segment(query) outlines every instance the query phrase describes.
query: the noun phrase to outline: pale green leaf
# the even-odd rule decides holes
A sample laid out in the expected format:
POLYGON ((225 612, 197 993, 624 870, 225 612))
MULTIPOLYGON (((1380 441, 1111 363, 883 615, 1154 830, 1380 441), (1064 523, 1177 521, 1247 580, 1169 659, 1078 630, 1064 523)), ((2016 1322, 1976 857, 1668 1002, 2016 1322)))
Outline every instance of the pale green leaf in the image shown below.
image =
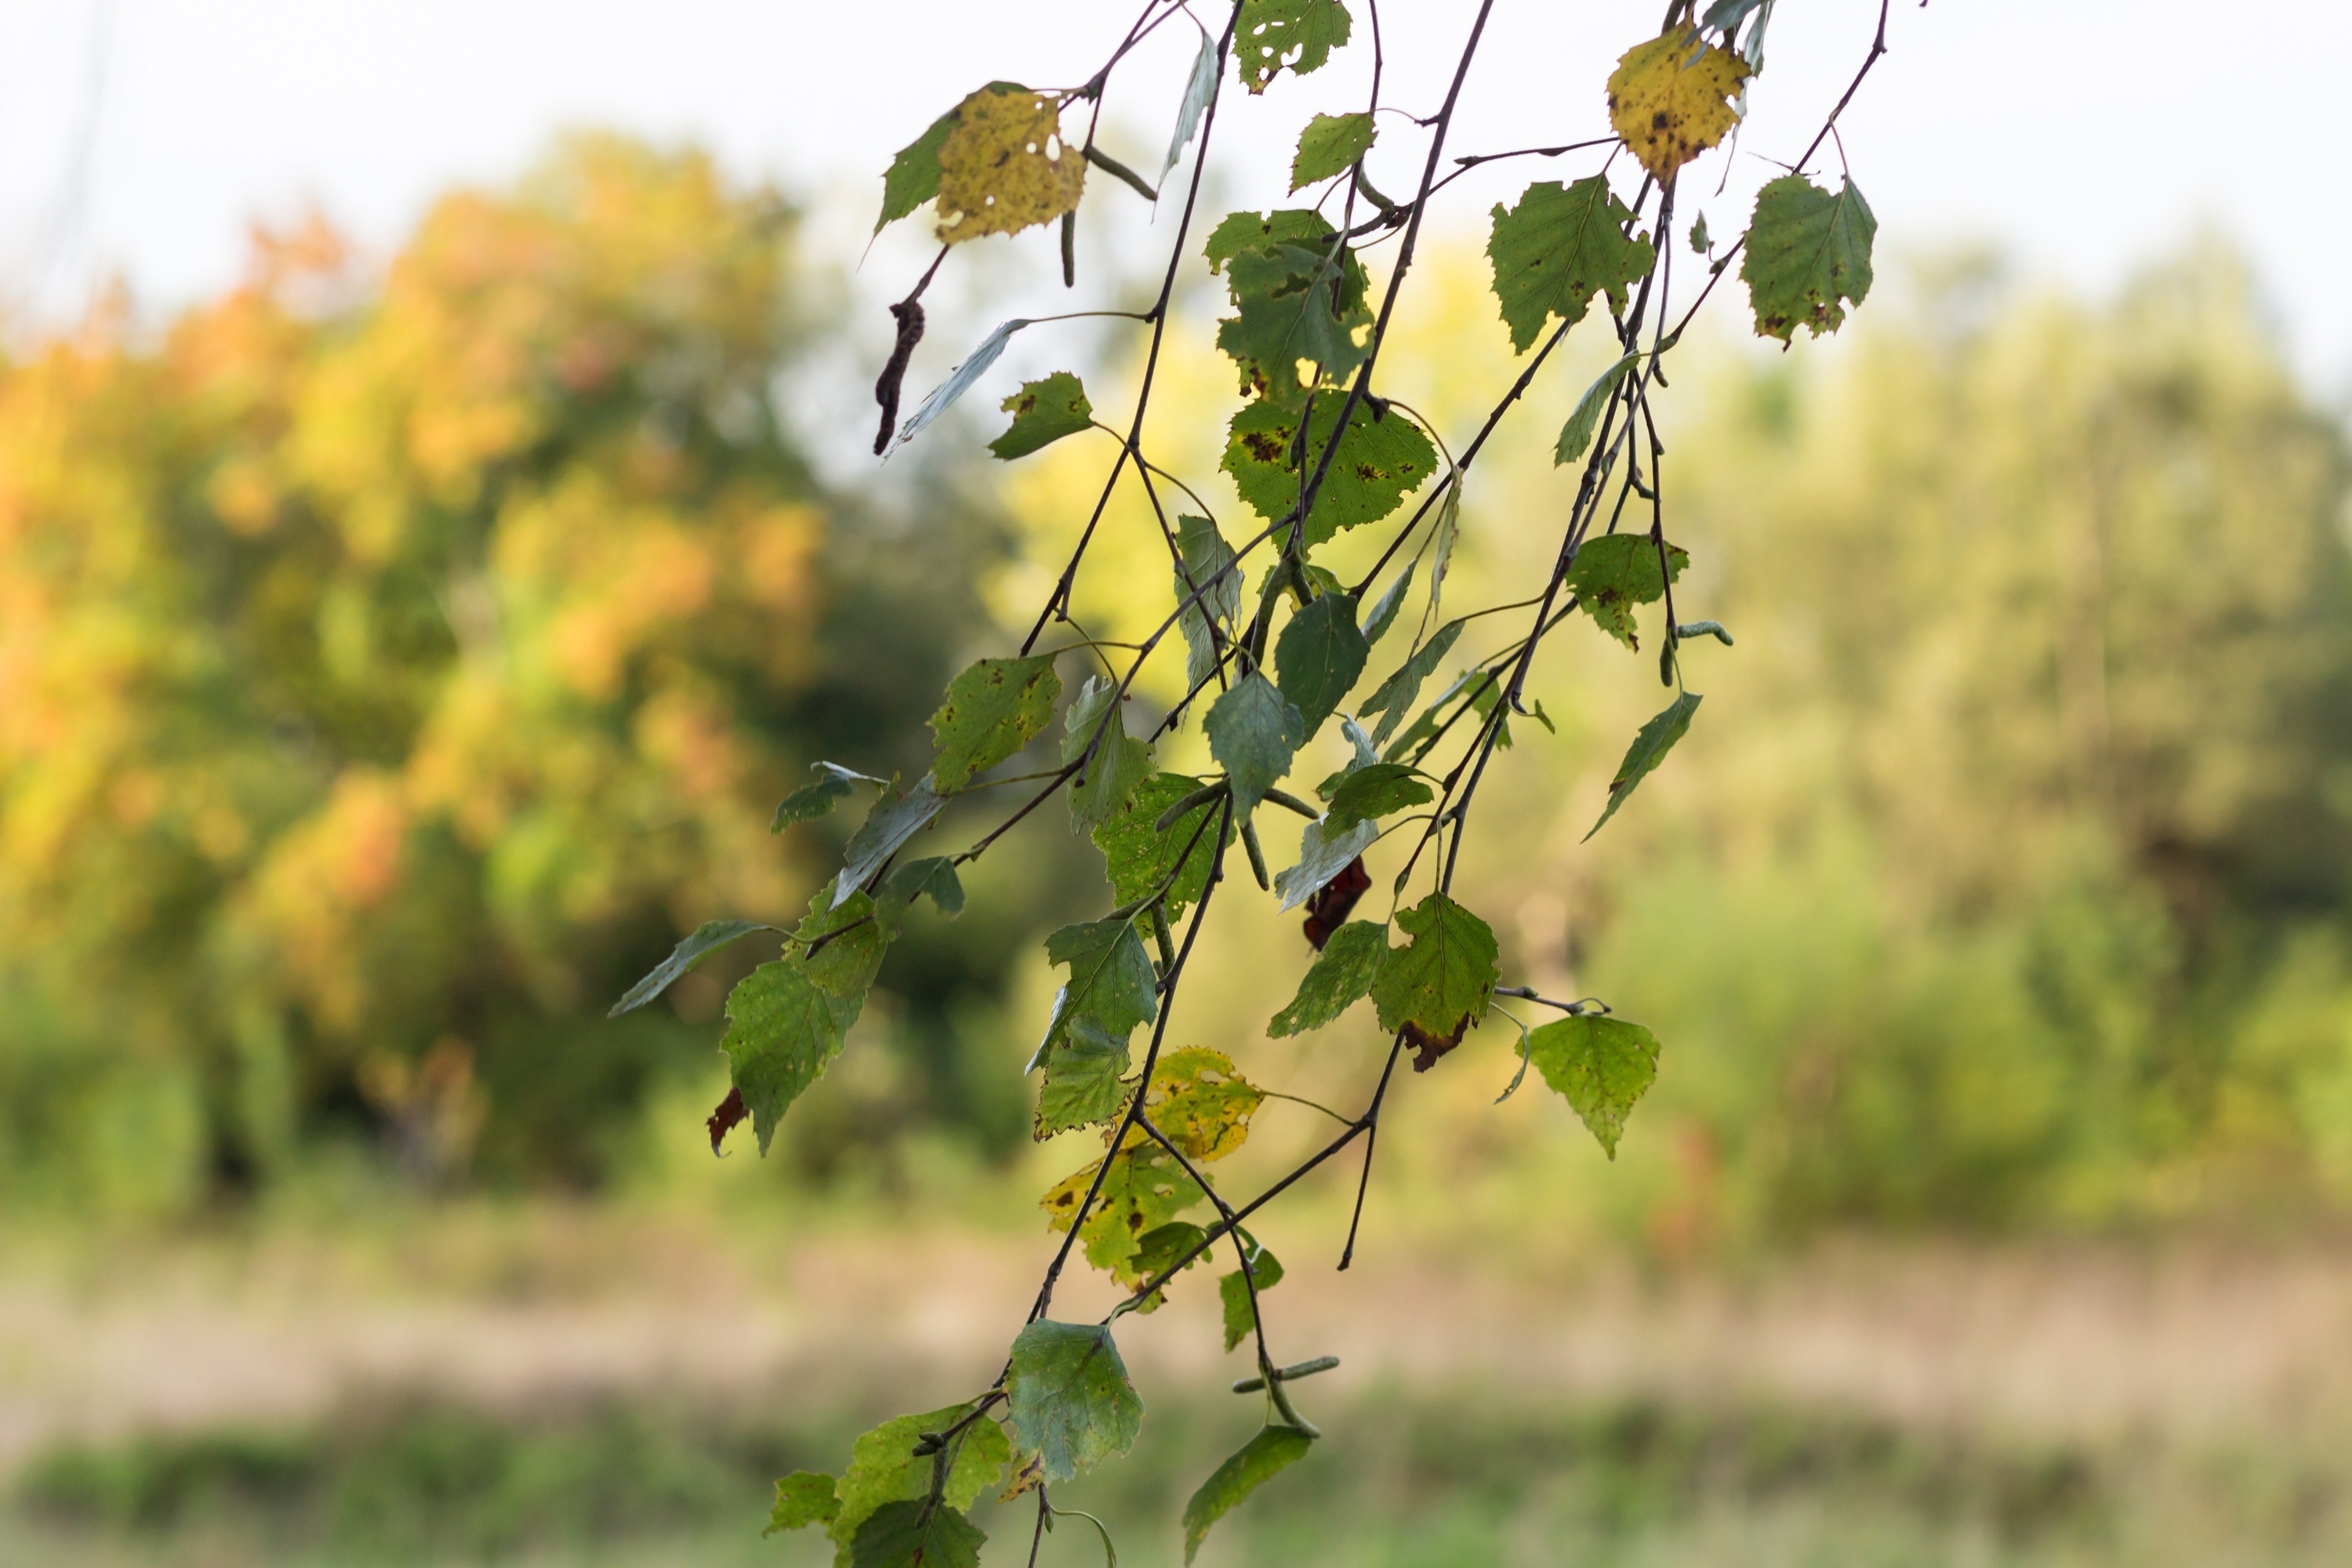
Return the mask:
POLYGON ((829 1523, 838 1515, 839 1506, 834 1477, 824 1473, 798 1471, 779 1479, 775 1484, 775 1496, 770 1521, 762 1532, 763 1537, 819 1523, 829 1523))
POLYGON ((1675 702, 1643 726, 1612 779, 1605 810, 1585 837, 1587 840, 1604 825, 1636 787, 1655 768, 1686 731, 1702 697, 1686 691, 1680 694, 1675 702))
POLYGON ((1272 888, 1280 899, 1279 912, 1285 912, 1305 902, 1349 866, 1377 839, 1380 831, 1376 821, 1360 820, 1334 831, 1326 821, 1311 821, 1303 826, 1299 862, 1276 875, 1272 888))
POLYGON ((1110 1331, 1106 1326, 1041 1320, 1025 1326, 1013 1345, 1005 1385, 1010 1421, 1022 1449, 1037 1455, 1048 1482, 1066 1481, 1107 1458, 1128 1452, 1139 1430, 1143 1405, 1128 1375, 1110 1331))
POLYGON ((1418 560, 1409 560, 1395 580, 1375 603, 1363 628, 1368 646, 1376 645, 1394 623, 1415 573, 1418 560))
MULTIPOLYGON (((859 1436, 853 1444, 851 1461, 836 1485, 837 1509, 827 1531, 837 1546, 836 1563, 850 1563, 852 1545, 864 1524, 887 1504, 927 1500, 934 1471, 934 1457, 916 1452, 924 1433, 941 1433, 971 1413, 971 1405, 962 1405, 895 1417, 859 1436)), ((949 1509, 966 1509, 985 1491, 997 1485, 1011 1457, 1011 1443, 1001 1425, 984 1417, 967 1426, 956 1440, 942 1501, 949 1509)))
POLYGON ((1643 1026, 1609 1016, 1570 1016, 1537 1028, 1529 1034, 1526 1051, 1549 1085, 1567 1100, 1612 1161, 1629 1111, 1654 1081, 1661 1046, 1653 1034, 1643 1026))
POLYGON ((1250 1279, 1246 1280, 1239 1268, 1219 1279, 1219 1289, 1223 1312, 1224 1350, 1229 1352, 1255 1332, 1256 1319, 1253 1310, 1251 1282, 1260 1294, 1278 1284, 1283 1277, 1283 1268, 1275 1256, 1261 1247, 1252 1247, 1249 1252, 1250 1279))
POLYGON ((1225 768, 1232 785, 1234 818, 1244 821, 1265 794, 1286 775, 1295 753, 1307 737, 1300 713, 1258 670, 1252 670, 1239 679, 1212 705, 1204 725, 1213 755, 1225 768))
POLYGON ((1195 134, 1202 115, 1215 94, 1221 56, 1218 37, 1202 28, 1201 43, 1182 100, 1160 174, 1162 181, 1174 166, 1195 134))

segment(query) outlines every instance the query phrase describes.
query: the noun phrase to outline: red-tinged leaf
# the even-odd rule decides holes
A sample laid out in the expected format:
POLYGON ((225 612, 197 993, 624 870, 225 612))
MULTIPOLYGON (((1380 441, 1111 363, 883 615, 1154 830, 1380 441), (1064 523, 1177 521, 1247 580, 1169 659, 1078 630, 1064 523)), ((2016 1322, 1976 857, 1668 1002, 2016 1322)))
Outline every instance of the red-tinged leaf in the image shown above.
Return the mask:
POLYGON ((1331 935, 1347 921, 1355 906, 1370 884, 1370 879, 1360 856, 1340 873, 1307 900, 1305 933, 1311 945, 1320 952, 1331 935))
POLYGON ((1412 1067, 1415 1072, 1424 1072, 1460 1044, 1469 1022, 1466 1016, 1450 1036, 1439 1037, 1433 1035, 1415 1023, 1408 1021, 1402 1026, 1401 1032, 1404 1040, 1415 1052, 1412 1067))
POLYGON ((740 1089, 731 1088, 707 1121, 713 1154, 721 1153, 721 1145, 726 1135, 747 1117, 748 1111, 740 1089))

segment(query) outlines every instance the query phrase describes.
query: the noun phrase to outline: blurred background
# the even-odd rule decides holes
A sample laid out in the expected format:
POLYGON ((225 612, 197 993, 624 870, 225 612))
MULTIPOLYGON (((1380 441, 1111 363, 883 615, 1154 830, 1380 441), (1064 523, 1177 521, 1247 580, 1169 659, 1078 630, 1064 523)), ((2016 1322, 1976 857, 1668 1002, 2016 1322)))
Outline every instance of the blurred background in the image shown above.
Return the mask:
MULTIPOLYGON (((1009 467, 983 451, 1022 376, 1078 369, 1098 410, 1127 406, 1140 366, 1129 325, 1033 328, 952 416, 886 466, 866 454, 886 312, 929 256, 918 224, 867 239, 887 157, 981 79, 1078 80, 1113 41, 1096 6, 415 5, 23 0, 0 11, 0 1561, 39 1565, 816 1563, 823 1542, 758 1540, 776 1474, 835 1467, 852 1433, 987 1384, 1050 1252, 1035 1194, 1087 1157, 1082 1135, 1033 1146, 1022 1068, 1052 992, 1043 933, 1104 903, 1099 857, 1049 813, 971 869, 964 917, 916 916, 845 1053, 761 1158, 708 1151, 724 992, 762 952, 722 954, 647 1010, 609 1022, 610 1001, 705 918, 786 919, 835 865, 845 824, 767 829, 810 761, 916 771, 948 676, 1019 637, 1082 522, 1109 447, 1071 439, 1009 467)), ((1685 655, 1706 710, 1671 763, 1592 845, 1580 846, 1628 736, 1659 703, 1653 665, 1592 636, 1562 635, 1531 684, 1559 731, 1519 725, 1462 871, 1516 981, 1605 998, 1664 1040, 1661 1074, 1612 1164, 1558 1099, 1509 1082, 1517 1034, 1493 1024, 1395 1101, 1355 1268, 1332 1273, 1351 1188, 1311 1183, 1261 1233, 1289 1268, 1267 1310, 1280 1357, 1343 1356, 1301 1399, 1331 1437, 1211 1538, 1214 1564, 2324 1564, 2352 1555, 2352 311, 2339 280, 2352 219, 2327 171, 2326 7, 2005 4, 1900 8, 1843 141, 1881 220, 1877 287, 1839 339, 1767 353, 1727 296, 1685 350, 1667 407, 1669 531, 1695 558, 1677 599, 1738 637, 1685 655)), ((1181 1500, 1256 1422, 1218 1347, 1213 1293, 1190 1278, 1121 1339, 1151 1412, 1135 1460, 1070 1489, 1142 1564, 1175 1562, 1181 1500)), ((1082 217, 1079 294, 1064 294, 1049 236, 969 246, 942 275, 909 389, 919 394, 1002 318, 1151 299, 1173 217, 1104 181, 1082 217)), ((1173 1030, 1288 1091, 1353 1103, 1382 1046, 1361 1016, 1297 1041, 1263 1037, 1309 953, 1254 893, 1223 903, 1173 1030)), ((1565 163, 1481 169, 1426 239, 1385 388, 1465 437, 1515 372, 1481 254, 1486 206, 1565 163)), ((1455 148, 1485 152, 1596 134, 1606 71, 1656 5, 1502 8, 1455 148)), ((1558 426, 1610 353, 1587 328, 1478 462, 1448 603, 1502 599, 1549 558, 1570 493, 1549 461, 1558 426)), ((1717 232, 1806 140, 1862 58, 1875 7, 1825 0, 1779 20, 1739 156, 1700 165, 1717 232)), ((1188 257, 1150 439, 1218 508, 1233 374, 1207 347, 1222 289, 1188 257)), ((1204 210, 1276 205, 1295 127, 1369 70, 1354 50, 1222 116, 1204 210)), ((1077 605, 1098 637, 1161 615, 1166 574, 1139 496, 1119 497, 1077 605)), ((1197 36, 1143 51, 1106 112, 1106 144, 1150 172, 1197 36)), ((1385 16, 1395 101, 1435 101, 1465 13, 1430 3, 1385 16)), ((1244 1192, 1318 1140, 1313 1112, 1274 1105, 1228 1170, 1244 1192)), ((1413 183, 1403 136, 1373 155, 1383 189, 1413 183)), ((1099 1545, 1064 1531, 1040 1561, 1090 1563, 1099 1545)), ((1027 1518, 981 1510, 1003 1554, 1027 1518)))

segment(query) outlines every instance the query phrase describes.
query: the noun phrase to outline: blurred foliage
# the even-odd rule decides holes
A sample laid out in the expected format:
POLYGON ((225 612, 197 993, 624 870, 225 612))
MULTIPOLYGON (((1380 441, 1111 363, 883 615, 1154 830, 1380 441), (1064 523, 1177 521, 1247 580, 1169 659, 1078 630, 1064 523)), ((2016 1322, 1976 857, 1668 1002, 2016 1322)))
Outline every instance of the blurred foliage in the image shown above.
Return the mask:
MULTIPOLYGON (((0 367, 0 1190, 112 1209, 166 1210, 255 1185, 338 1139, 384 1149, 413 1177, 595 1184, 625 1164, 650 1088, 665 1075, 709 1076, 715 988, 614 1024, 603 1010, 680 932, 718 910, 783 920, 805 896, 799 843, 769 838, 768 814, 818 754, 887 768, 979 624, 968 583, 998 538, 984 508, 924 480, 924 551, 904 551, 902 522, 824 489, 777 416, 775 385, 811 344, 824 284, 794 261, 792 213, 768 190, 730 190, 706 158, 587 137, 568 142, 509 193, 447 195, 378 278, 321 225, 259 239, 246 284, 147 334, 119 307, 0 367)), ((909 1069, 896 1117, 960 1121, 998 1143, 1018 1131, 1018 1103, 975 1110, 961 1059, 1021 921, 925 939, 891 977, 909 1069)))

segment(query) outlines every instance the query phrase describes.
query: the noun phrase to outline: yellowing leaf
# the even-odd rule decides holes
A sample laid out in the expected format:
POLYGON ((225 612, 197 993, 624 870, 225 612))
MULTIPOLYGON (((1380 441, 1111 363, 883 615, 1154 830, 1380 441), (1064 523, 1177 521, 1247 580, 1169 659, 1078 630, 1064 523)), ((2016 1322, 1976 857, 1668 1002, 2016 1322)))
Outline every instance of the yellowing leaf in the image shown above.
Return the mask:
POLYGON ((1076 148, 1061 141, 1056 98, 1026 90, 1004 91, 992 86, 970 96, 960 108, 957 123, 940 145, 939 237, 951 244, 991 234, 1010 234, 1055 219, 1076 206, 1083 189, 1086 164, 1076 148))
MULTIPOLYGON (((1118 1283, 1132 1288, 1149 1278, 1135 1266, 1142 1237, 1207 1195, 1162 1147, 1139 1127, 1130 1128, 1118 1151, 1108 1156, 1111 1167, 1079 1233, 1088 1262, 1110 1274, 1118 1283)), ((1087 1165, 1057 1184, 1041 1201, 1053 1231, 1067 1230, 1095 1178, 1097 1162, 1087 1165)))
POLYGON ((1718 143, 1738 119, 1731 100, 1750 72, 1747 63, 1727 49, 1704 43, 1695 30, 1678 26, 1625 53, 1607 82, 1611 124, 1643 165, 1662 184, 1703 151, 1718 143))
POLYGON ((1241 1146, 1248 1135, 1250 1118, 1265 1097, 1263 1092, 1239 1075, 1228 1055, 1213 1049, 1191 1047, 1169 1054, 1158 1063, 1146 1100, 1146 1116, 1190 1159, 1204 1162, 1218 1160, 1241 1146))

